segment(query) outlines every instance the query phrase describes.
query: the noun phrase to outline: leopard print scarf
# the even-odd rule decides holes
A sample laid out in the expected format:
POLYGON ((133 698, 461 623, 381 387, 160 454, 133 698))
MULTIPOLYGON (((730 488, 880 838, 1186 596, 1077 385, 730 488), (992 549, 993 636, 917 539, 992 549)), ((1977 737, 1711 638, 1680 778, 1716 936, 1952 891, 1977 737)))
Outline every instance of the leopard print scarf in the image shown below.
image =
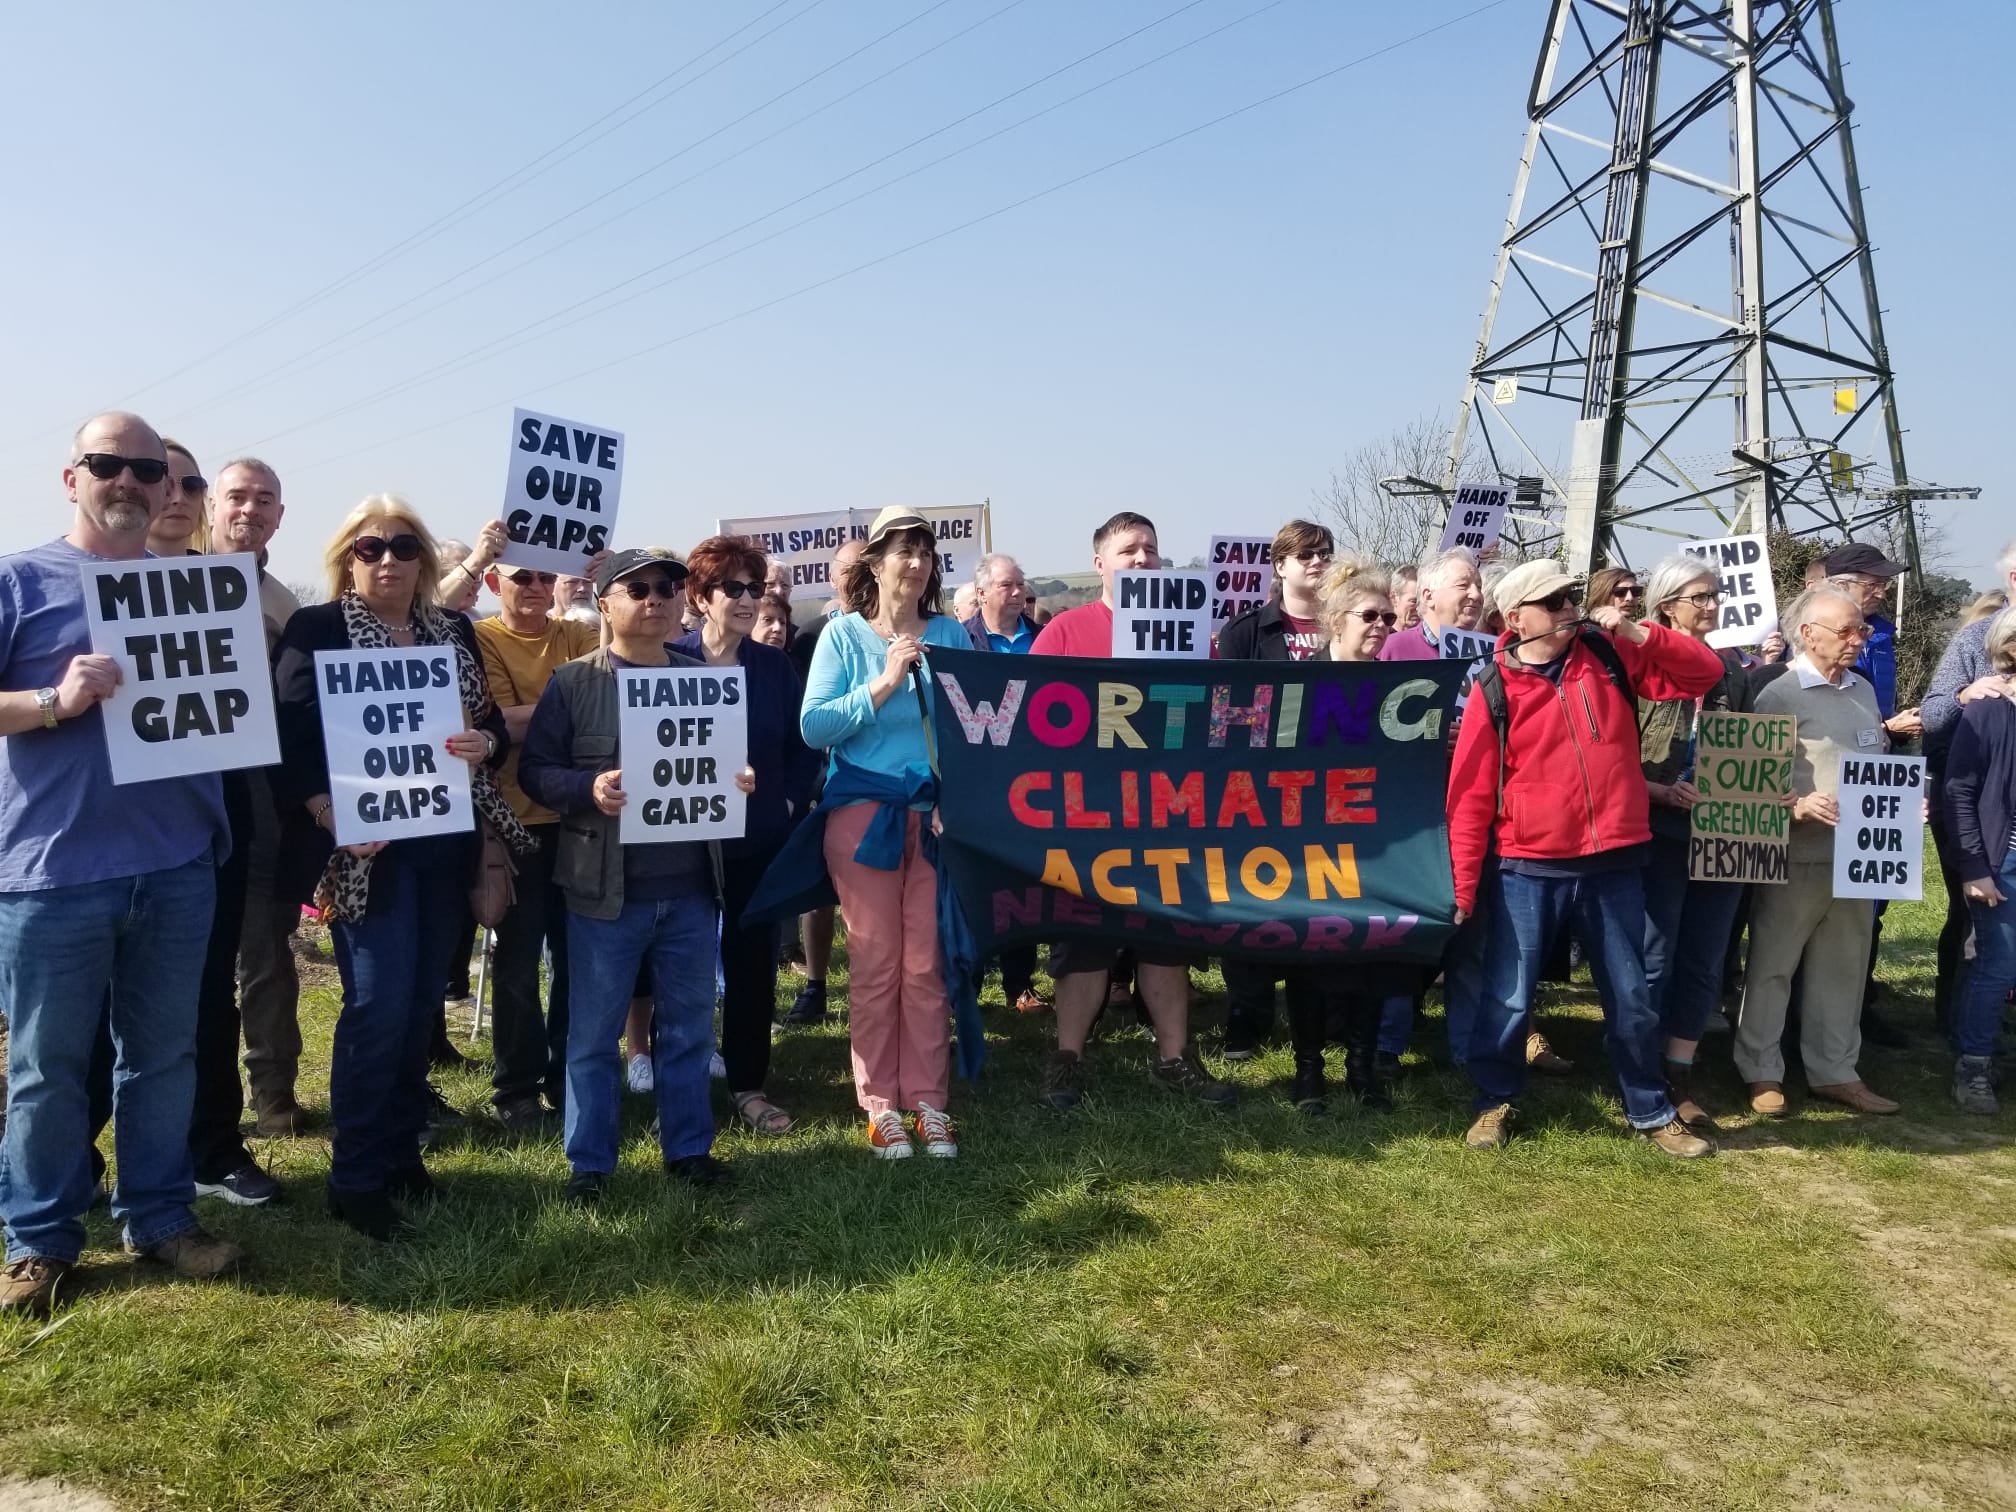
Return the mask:
MULTIPOLYGON (((480 666, 454 634, 447 612, 432 605, 416 603, 413 619, 416 646, 448 646, 454 649, 460 700, 473 726, 487 717, 493 706, 480 666)), ((372 856, 357 856, 339 846, 335 849, 317 887, 314 902, 328 920, 361 920, 366 913, 372 856)), ((535 849, 537 845, 507 804, 486 765, 471 767, 471 794, 480 825, 493 829, 514 853, 523 856, 535 849)), ((353 590, 344 592, 340 604, 351 649, 397 650, 386 627, 353 590)))

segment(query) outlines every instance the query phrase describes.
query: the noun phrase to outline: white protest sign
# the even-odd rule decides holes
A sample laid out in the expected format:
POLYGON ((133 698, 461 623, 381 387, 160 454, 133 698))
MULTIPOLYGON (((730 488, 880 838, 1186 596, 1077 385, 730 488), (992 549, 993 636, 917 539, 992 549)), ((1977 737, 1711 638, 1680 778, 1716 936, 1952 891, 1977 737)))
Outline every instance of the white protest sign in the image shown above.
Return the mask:
POLYGON ((1273 585, 1272 538, 1264 536, 1213 536, 1207 559, 1211 580, 1211 624, 1214 635, 1236 616, 1258 608, 1268 601, 1273 585))
POLYGON ((1209 658, 1211 636, 1209 575, 1203 572, 1127 571, 1114 573, 1113 657, 1133 659, 1158 658, 1192 659, 1209 658))
POLYGON ((84 602, 92 649, 119 662, 123 681, 101 706, 114 785, 276 764, 279 760, 273 693, 255 561, 249 554, 86 563, 82 569, 84 602))
POLYGON ((1834 832, 1833 895, 1838 898, 1873 898, 1915 900, 1922 898, 1923 825, 1926 790, 1926 763, 1923 757, 1858 757, 1842 756, 1837 797, 1839 816, 1834 832))
POLYGON ((1440 549, 1446 551, 1459 546, 1478 554, 1498 543, 1512 490, 1504 485, 1466 484, 1457 488, 1441 538, 1440 549))
POLYGON ((1766 538, 1762 535, 1741 536, 1683 543, 1680 550, 1702 559, 1718 573, 1721 597, 1716 628, 1710 631, 1706 641, 1712 648, 1755 647, 1778 628, 1776 593, 1769 562, 1766 538))
POLYGON ((346 845, 470 831, 475 827, 468 763, 445 750, 446 739, 466 728, 456 672, 455 650, 445 646, 315 652, 315 670, 337 844, 346 845))
MULTIPOLYGON (((772 564, 782 564, 790 573, 792 602, 823 600, 832 596, 831 557, 846 540, 865 540, 879 509, 843 509, 787 515, 727 518, 717 520, 719 534, 753 538, 772 564)), ((978 506, 929 506, 913 511, 931 524, 937 545, 941 581, 948 603, 957 586, 973 581, 980 558, 985 554, 986 507, 978 506)))
POLYGON ((1496 638, 1489 634, 1452 627, 1445 627, 1438 632, 1440 659, 1469 662, 1457 703, 1459 713, 1464 709, 1475 678, 1495 652, 1496 638))
POLYGON ((792 602, 825 600, 833 595, 830 567, 833 551, 853 536, 850 511, 844 509, 804 514, 721 519, 716 523, 720 534, 754 539, 772 565, 781 564, 790 572, 792 602))
POLYGON ((615 529, 623 469, 624 437, 617 433, 518 408, 514 413, 508 477, 502 516, 511 540, 499 562, 504 565, 578 576, 586 559, 609 546, 615 529))
POLYGON ((626 801, 620 815, 619 840, 623 845, 740 838, 746 831, 746 798, 735 785, 735 778, 748 763, 745 683, 742 669, 680 666, 618 669, 619 761, 626 801))

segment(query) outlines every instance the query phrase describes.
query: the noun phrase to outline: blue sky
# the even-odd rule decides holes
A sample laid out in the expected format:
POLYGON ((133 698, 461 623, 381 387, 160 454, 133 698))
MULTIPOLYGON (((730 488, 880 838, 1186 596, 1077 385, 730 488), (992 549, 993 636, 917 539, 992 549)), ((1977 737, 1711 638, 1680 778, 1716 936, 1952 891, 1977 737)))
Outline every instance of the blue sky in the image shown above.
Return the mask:
MULTIPOLYGON (((691 275, 602 315, 591 304, 523 345, 410 381, 756 218, 1175 9, 1174 0, 953 0, 876 0, 738 0, 733 4, 10 7, 0 33, 11 58, 6 195, 15 229, 0 250, 8 290, 4 549, 59 533, 67 517, 59 482, 69 428, 94 408, 127 403, 191 445, 206 467, 251 448, 282 472, 290 512, 274 553, 283 576, 309 578, 332 525, 366 492, 404 491, 440 531, 469 536, 501 499, 514 402, 627 432, 622 539, 689 546, 722 515, 993 498, 996 542, 1039 571, 1083 569, 1090 525, 1122 506, 1153 514, 1170 555, 1188 557, 1215 531, 1263 530, 1298 511, 1354 446, 1456 402, 1514 167, 1544 0, 1512 0, 1308 90, 854 276, 594 373, 588 370, 792 293, 1469 10, 1477 1, 1209 0, 860 177, 653 275, 691 275), (544 174, 285 318, 281 316, 748 24, 680 78, 693 81, 544 174), (833 214, 703 268, 708 260, 1258 9, 1222 34, 833 214), (974 30, 724 166, 700 170, 978 21, 974 30), (468 275, 463 270, 613 188, 608 198, 468 275), (775 96, 905 21, 912 24, 773 105, 775 96), (699 177, 568 246, 561 241, 698 173, 699 177), (445 298, 556 245, 552 253, 444 305, 445 298)), ((1913 473, 1987 488, 1980 504, 1932 506, 1956 569, 1977 579, 2016 523, 1997 472, 2011 306, 1995 296, 2009 241, 2006 116, 2000 100, 2016 30, 2005 7, 1848 4, 1837 8, 1913 473)))

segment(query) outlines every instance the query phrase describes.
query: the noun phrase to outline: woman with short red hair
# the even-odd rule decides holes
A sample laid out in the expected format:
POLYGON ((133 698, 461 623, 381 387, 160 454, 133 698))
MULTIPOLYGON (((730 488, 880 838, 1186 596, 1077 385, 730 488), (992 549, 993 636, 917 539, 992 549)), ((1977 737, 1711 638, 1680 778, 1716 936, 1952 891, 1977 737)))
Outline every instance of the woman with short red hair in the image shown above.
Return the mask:
POLYGON ((700 543, 687 557, 687 601, 701 616, 699 626, 674 643, 675 648, 712 666, 739 666, 744 673, 749 763, 757 775, 743 838, 722 841, 723 901, 720 953, 723 985, 720 1044, 729 1089, 737 1114, 758 1133, 783 1134, 792 1126, 789 1114, 765 1095, 775 1003, 778 944, 776 925, 742 923, 751 896, 796 821, 810 806, 820 761, 800 736, 798 713, 802 690, 796 669, 784 652, 750 639, 767 576, 766 558, 750 539, 716 535, 700 543))

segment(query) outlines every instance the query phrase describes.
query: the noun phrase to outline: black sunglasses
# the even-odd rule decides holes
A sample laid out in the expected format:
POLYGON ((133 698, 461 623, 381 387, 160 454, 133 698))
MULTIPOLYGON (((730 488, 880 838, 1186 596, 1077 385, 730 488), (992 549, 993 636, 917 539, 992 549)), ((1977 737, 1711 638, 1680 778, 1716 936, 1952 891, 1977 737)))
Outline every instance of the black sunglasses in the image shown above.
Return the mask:
POLYGON ((1345 617, 1358 619, 1368 627, 1376 623, 1382 623, 1390 629, 1397 625, 1398 615, 1392 611, 1376 611, 1368 609, 1345 611, 1345 617))
POLYGON ((1528 601, 1550 613, 1558 613, 1578 605, 1580 594, 1573 590, 1561 590, 1538 600, 1528 601))
POLYGON ((624 581, 621 585, 629 598, 640 602, 652 597, 667 601, 677 598, 681 591, 680 582, 669 577, 658 578, 648 582, 633 579, 624 581))
POLYGON ((179 479, 182 491, 193 494, 206 492, 209 485, 207 480, 199 474, 188 474, 179 479))
POLYGON ((356 559, 367 564, 375 564, 382 560, 389 551, 394 559, 401 562, 414 562, 421 554, 422 544, 418 536, 410 533, 402 533, 388 540, 375 536, 361 536, 352 541, 351 552, 356 559))
POLYGON ((1612 590, 1612 598, 1636 598, 1640 596, 1641 590, 1639 586, 1635 584, 1620 584, 1612 590))
POLYGON ((544 587, 552 587, 557 580, 557 574, 549 572, 536 572, 529 570, 521 570, 506 574, 506 579, 520 588, 529 587, 535 582, 544 587))
POLYGON ((753 598, 760 598, 764 590, 764 583, 755 581, 746 582, 735 580, 724 580, 715 585, 717 590, 732 600, 738 599, 746 595, 753 598))
POLYGON ((136 482, 144 486, 159 484, 167 476, 168 466, 167 461, 147 458, 131 458, 116 454, 87 453, 80 456, 75 465, 83 465, 97 480, 108 481, 118 478, 123 471, 130 469, 136 482))

